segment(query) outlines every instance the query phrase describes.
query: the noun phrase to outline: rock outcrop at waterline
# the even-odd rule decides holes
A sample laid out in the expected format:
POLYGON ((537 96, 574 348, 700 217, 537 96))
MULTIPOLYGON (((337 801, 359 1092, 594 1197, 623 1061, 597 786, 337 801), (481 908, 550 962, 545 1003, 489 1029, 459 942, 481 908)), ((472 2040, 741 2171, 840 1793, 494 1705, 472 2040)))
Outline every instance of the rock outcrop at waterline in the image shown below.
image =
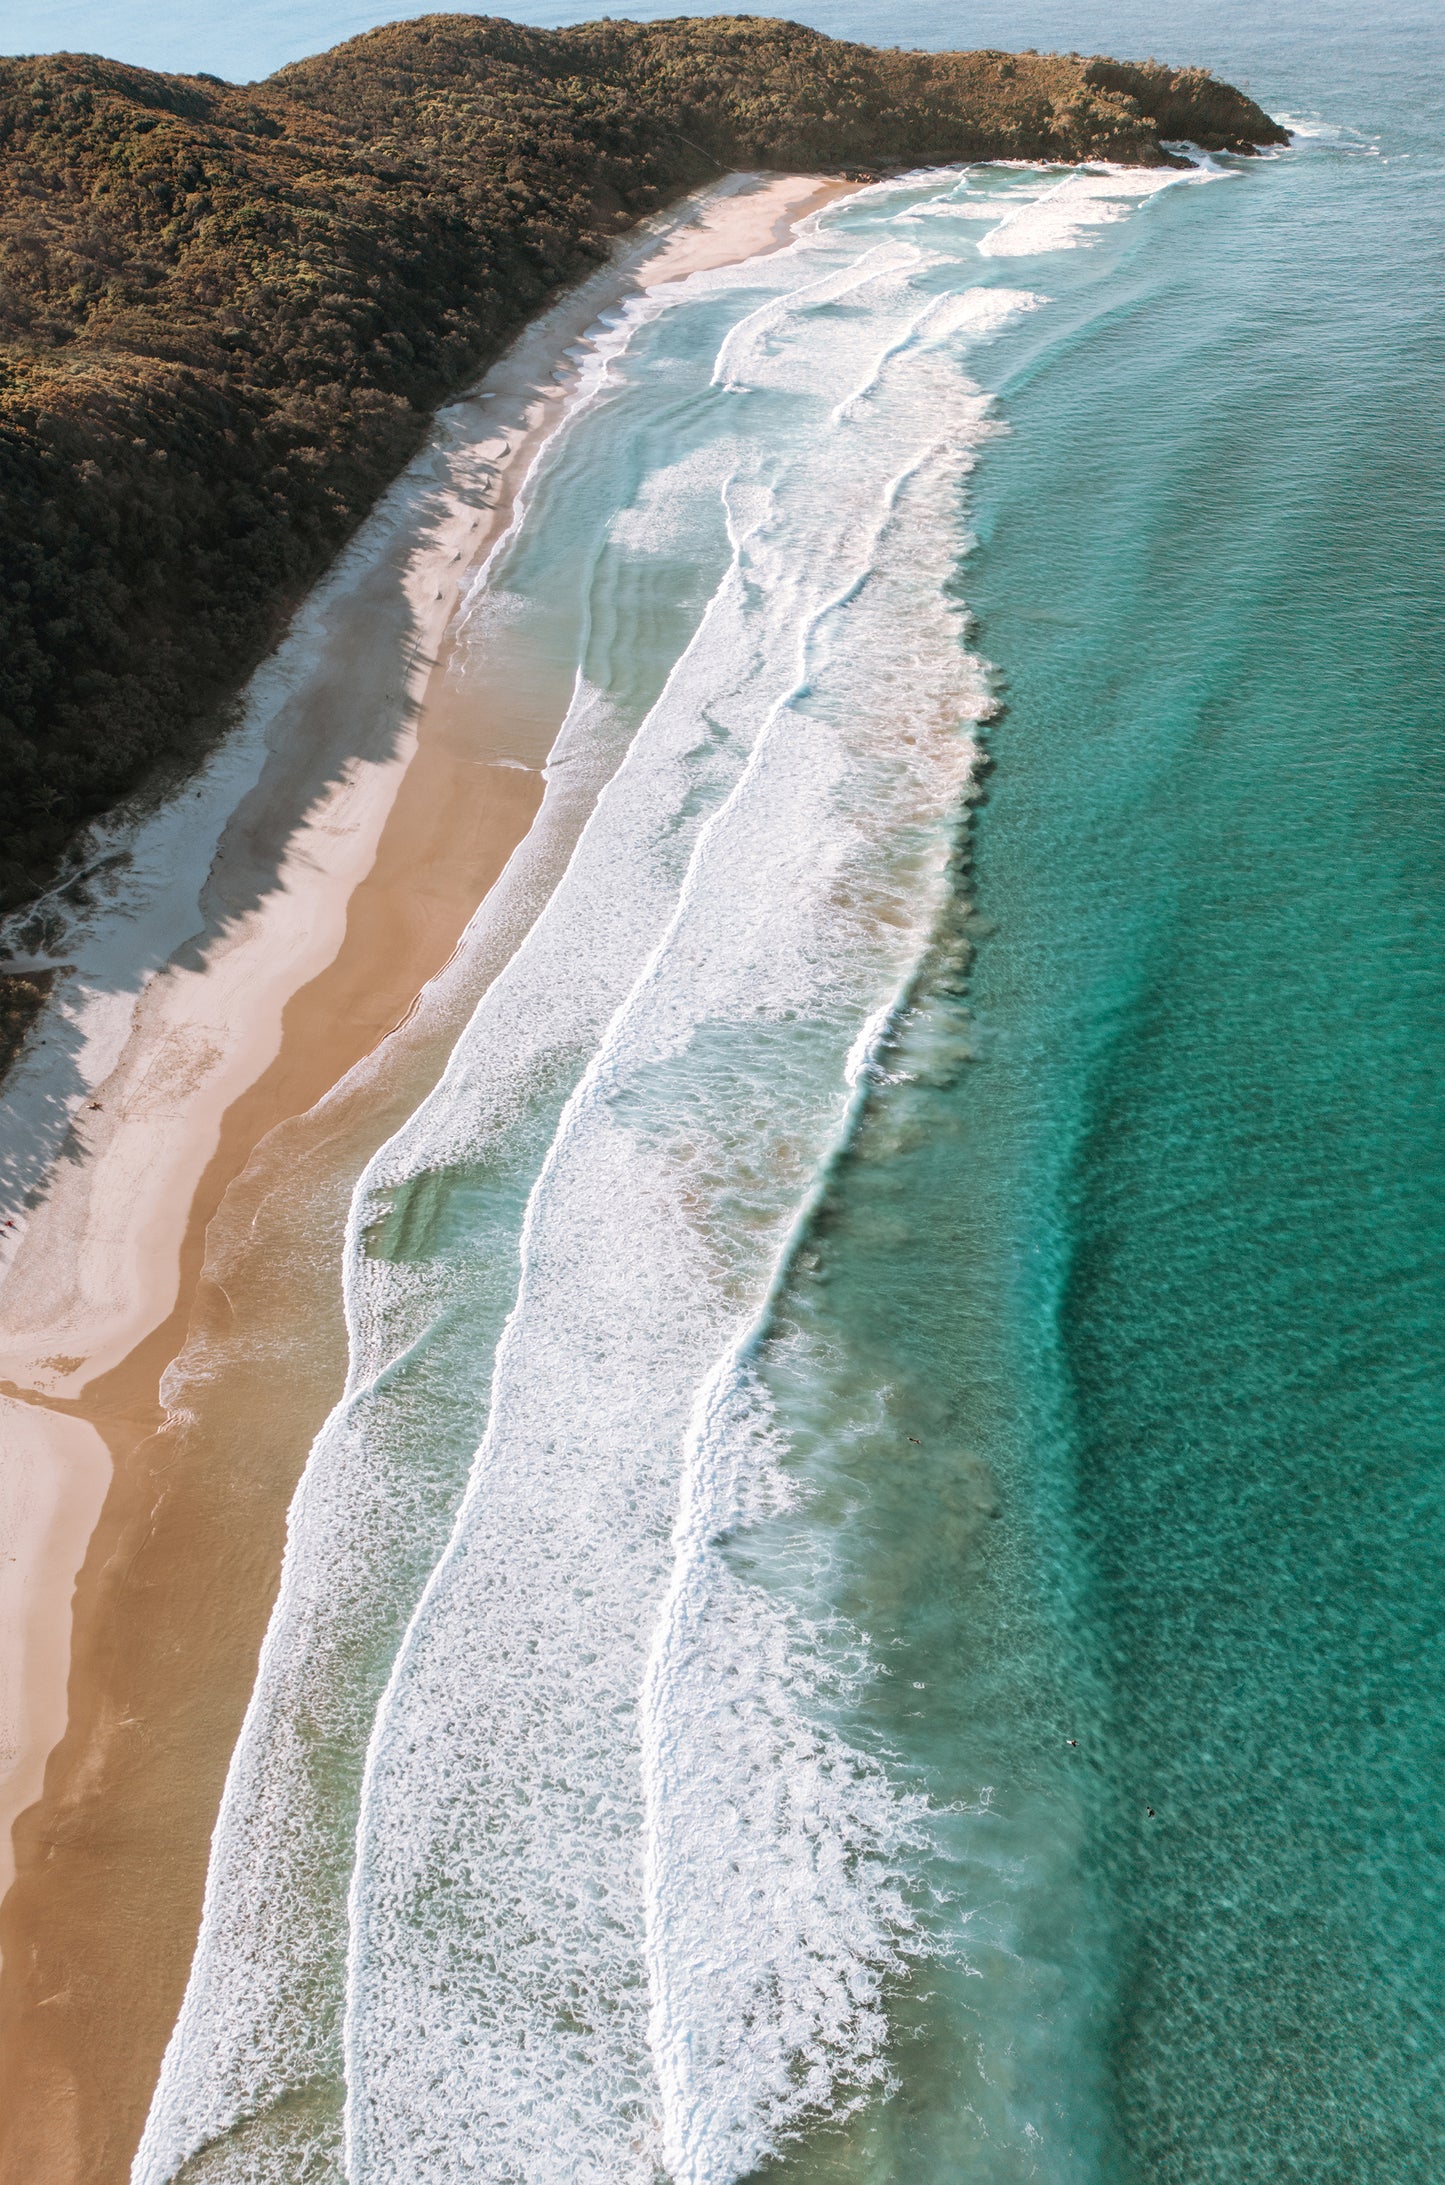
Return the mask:
POLYGON ((557 288, 589 270, 619 231, 669 198, 727 168, 862 169, 996 157, 1162 162, 1171 139, 1239 151, 1284 135, 1254 103, 1203 72, 1032 54, 877 52, 755 15, 535 31, 495 18, 439 14, 371 33, 251 86, 163 75, 83 55, 0 61, 0 905, 21 901, 45 880, 80 825, 155 772, 196 758, 293 606, 422 439, 431 407, 474 375, 557 288))

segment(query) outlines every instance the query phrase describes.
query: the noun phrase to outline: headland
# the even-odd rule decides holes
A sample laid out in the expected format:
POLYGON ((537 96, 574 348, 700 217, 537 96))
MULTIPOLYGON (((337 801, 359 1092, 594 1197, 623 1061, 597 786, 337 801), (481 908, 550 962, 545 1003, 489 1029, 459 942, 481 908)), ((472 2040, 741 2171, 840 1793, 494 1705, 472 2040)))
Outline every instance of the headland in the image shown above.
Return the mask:
POLYGON ((118 800, 193 771, 233 718, 236 694, 381 493, 426 442, 434 409, 466 386, 549 301, 606 261, 615 237, 686 192, 735 171, 858 173, 982 158, 1168 164, 1178 139, 1220 152, 1285 141, 1258 105, 1205 72, 1068 55, 881 51, 759 16, 586 24, 550 33, 486 17, 437 15, 375 31, 254 85, 162 75, 79 54, 0 63, 0 780, 0 910, 50 884, 87 824, 118 800))

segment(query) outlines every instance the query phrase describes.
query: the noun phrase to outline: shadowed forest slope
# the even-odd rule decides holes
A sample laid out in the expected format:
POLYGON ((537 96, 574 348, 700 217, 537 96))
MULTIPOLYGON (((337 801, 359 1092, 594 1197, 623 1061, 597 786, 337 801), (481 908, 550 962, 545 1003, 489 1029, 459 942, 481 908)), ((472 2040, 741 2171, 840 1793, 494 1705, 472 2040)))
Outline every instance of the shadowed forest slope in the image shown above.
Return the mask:
POLYGON ((1283 138, 1258 106, 1204 73, 1041 55, 884 53, 758 16, 589 25, 548 33, 489 18, 442 14, 376 31, 252 86, 162 75, 83 55, 0 61, 0 905, 21 901, 43 883, 80 825, 155 772, 197 758, 295 604, 425 435, 429 411, 494 357, 526 318, 605 255, 610 238, 670 197, 729 168, 864 169, 998 156, 1161 162, 1161 138, 1235 150, 1283 138))

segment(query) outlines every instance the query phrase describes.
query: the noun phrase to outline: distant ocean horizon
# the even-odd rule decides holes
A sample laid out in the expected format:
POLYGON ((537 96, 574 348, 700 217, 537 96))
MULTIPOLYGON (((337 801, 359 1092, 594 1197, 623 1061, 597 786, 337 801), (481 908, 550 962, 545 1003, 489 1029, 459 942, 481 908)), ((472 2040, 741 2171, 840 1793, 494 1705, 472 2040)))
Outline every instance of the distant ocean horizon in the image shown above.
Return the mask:
MULTIPOLYGON (((1275 10, 1252 9, 1233 0, 1053 0, 853 0, 799 0, 799 4, 759 10, 810 25, 830 35, 869 43, 939 49, 985 46, 1090 52, 1213 67, 1267 104, 1272 96, 1348 94, 1359 87, 1357 62, 1366 57, 1369 76, 1388 81, 1422 40, 1430 44, 1437 14, 1424 0, 1392 0, 1388 10, 1365 19, 1344 0, 1296 0, 1275 10)), ((377 26, 430 13, 480 13, 547 28, 601 17, 635 21, 748 12, 713 0, 685 8, 666 0, 613 0, 591 7, 578 0, 531 0, 531 4, 453 10, 400 0, 243 0, 221 9, 200 0, 5 0, 0 9, 0 53, 89 51, 163 71, 203 71, 236 81, 253 80, 377 26)))
MULTIPOLYGON (((347 1239, 352 1378, 299 1491, 283 1588, 215 1839, 206 1923, 136 2182, 677 2185, 1438 2185, 1445 2168, 1445 1002, 1438 941, 1445 865, 1444 20, 1421 5, 836 4, 793 10, 822 29, 895 44, 1059 46, 1209 63, 1296 130, 1289 150, 1159 173, 979 166, 897 177, 827 208, 789 250, 638 298, 606 324, 579 405, 467 607, 464 658, 536 658, 573 698, 553 757, 609 776, 564 880, 460 1041, 444 1079, 362 1179, 347 1239)), ((195 8, 11 5, 0 35, 247 77, 387 18, 356 7, 195 8)))

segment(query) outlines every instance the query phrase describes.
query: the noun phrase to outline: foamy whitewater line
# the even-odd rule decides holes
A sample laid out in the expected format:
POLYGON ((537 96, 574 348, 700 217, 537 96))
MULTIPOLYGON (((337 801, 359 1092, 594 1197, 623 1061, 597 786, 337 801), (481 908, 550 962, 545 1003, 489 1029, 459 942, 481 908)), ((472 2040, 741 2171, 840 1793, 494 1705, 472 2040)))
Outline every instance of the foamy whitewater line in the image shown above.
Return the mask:
MULTIPOLYGON (((587 335, 581 355, 575 347, 567 353, 575 361, 577 378, 555 427, 539 443, 514 497, 509 522, 477 569, 461 602, 457 620, 462 626, 491 583, 494 571, 519 535, 530 511, 533 486, 560 442, 613 385, 616 367, 641 329, 681 299, 693 275, 677 281, 657 283, 640 296, 631 297, 602 311, 587 335)), ((797 223, 793 241, 781 252, 766 255, 787 256, 808 249, 816 238, 821 215, 815 212, 797 223)), ((734 195, 724 184, 717 194, 734 195)), ((853 201, 847 197, 835 201, 842 206, 853 201)))
POLYGON ((719 350, 712 374, 712 384, 731 393, 744 391, 747 383, 736 378, 731 361, 735 353, 755 352, 761 339, 781 326, 789 310, 837 302, 865 287, 881 273, 892 272, 920 261, 923 255, 913 244, 877 244, 859 262, 830 270, 816 280, 761 305, 731 328, 719 350))
POLYGON ((719 1551, 721 1536, 789 1502, 777 1438, 752 1369, 792 1263, 867 1101, 870 1069, 915 989, 922 947, 889 998, 866 1017, 843 1063, 849 1095, 835 1135, 782 1241, 759 1308, 704 1379, 686 1438, 673 1572, 644 1681, 640 1724, 647 1842, 645 1881, 651 2049, 661 2095, 663 2155, 670 2175, 688 2185, 724 2185, 758 2165, 810 2114, 844 2115, 883 2080, 884 1982, 919 1941, 896 1871, 901 1852, 922 1847, 922 1804, 891 1789, 882 1771, 822 1727, 823 1637, 737 1581, 719 1551), (773 1871, 756 1839, 747 1846, 747 1880, 734 1836, 720 1819, 741 1809, 736 1749, 762 1736, 765 1779, 807 1813, 790 1871, 773 1871), (784 1902, 804 1941, 803 1991, 761 2057, 738 2058, 739 2043, 776 2017, 777 1960, 754 1942, 761 1920, 776 1930, 784 1902), (715 1640, 718 1625, 732 1628, 735 1674, 741 1657, 752 1666, 719 1709, 715 1640), (750 2084, 740 2105, 736 2082, 740 2060, 750 2084), (709 1779, 715 1795, 700 1804, 698 1783, 709 1779), (744 1707, 751 1716, 752 1738, 739 1732, 744 1707), (721 1713, 722 1737, 706 1749, 721 1713))
POLYGON ((1159 171, 1119 168, 1071 172, 1056 188, 1008 213, 1002 221, 979 241, 978 250, 986 257, 1034 255, 1078 246, 1088 228, 1127 218, 1131 202, 1148 198, 1182 181, 1196 179, 1178 170, 1159 171))
MULTIPOLYGON (((425 1305, 399 1333, 380 1325, 368 1290, 365 1236, 397 1150, 456 1089, 460 1045, 429 1102, 370 1160, 353 1196, 344 1243, 343 1292, 350 1342, 347 1388, 319 1437, 290 1513, 280 1587, 219 1811, 193 1969, 133 2171, 136 2181, 167 2179, 201 2148, 222 2139, 248 2117, 325 2072, 335 2012, 315 1990, 313 1968, 333 1958, 339 1992, 344 1962, 344 1875, 336 1894, 340 1930, 334 1944, 308 1909, 322 1852, 312 1840, 326 1826, 289 1723, 311 1705, 353 1593, 339 1584, 328 1602, 309 1550, 330 1458, 333 1498, 355 1493, 375 1505, 366 1449, 351 1429, 366 1405, 402 1373, 429 1332, 425 1305), (299 1971, 279 1988, 274 1968, 290 1961, 299 1971), (299 1814, 316 1816, 309 1829, 296 1827, 299 1814)), ((491 948, 523 945, 539 905, 529 899, 541 834, 566 821, 556 808, 603 786, 577 777, 607 744, 597 722, 595 694, 579 689, 548 759, 549 779, 539 820, 472 921, 447 975, 451 984, 491 948)), ((526 474, 534 486, 542 454, 553 454, 585 405, 578 404, 550 432, 526 474)), ((619 353, 621 339, 656 314, 641 297, 627 322, 608 336, 609 362, 619 353)), ((490 575, 501 565, 495 548, 483 565, 490 575)), ((502 537, 515 542, 516 517, 502 537)))
POLYGON ((666 306, 649 295, 629 299, 602 312, 596 324, 605 332, 590 331, 579 359, 576 350, 569 352, 576 360, 576 384, 566 400, 556 426, 539 441, 515 495, 508 523, 478 566, 458 609, 458 625, 465 630, 467 619, 492 582, 495 569, 515 543, 530 512, 533 488, 563 437, 568 436, 609 387, 615 365, 625 353, 637 332, 666 306))
MULTIPOLYGON (((843 1066, 849 1096, 834 1138, 780 1246, 759 1310, 718 1361, 702 1386, 684 1444, 673 1571, 641 1691, 640 1742, 644 1808, 646 1956, 651 2003, 648 2037, 661 2100, 663 2161, 677 2185, 727 2185, 776 2147, 770 2135, 740 2146, 736 2117, 719 2111, 709 2066, 727 2034, 760 2014, 765 2003, 755 1981, 740 1995, 735 1957, 720 1964, 708 1948, 726 1906, 731 1870, 726 1848, 710 1842, 694 1827, 696 1761, 683 1728, 711 1715, 704 1630, 722 1598, 742 1592, 718 1553, 722 1536, 769 1510, 788 1507, 790 1491, 776 1464, 780 1446, 754 1368, 787 1282, 871 1097, 873 1069, 913 1000, 925 954, 919 954, 891 997, 866 1019, 843 1066), (702 2054, 697 2036, 705 1996, 713 2055, 702 2054), (739 1447, 763 1458, 749 1481, 739 1447)), ((917 1929, 892 1871, 902 1848, 926 1843, 924 1801, 892 1792, 881 1770, 817 1729, 792 1756, 795 1776, 807 1764, 814 1810, 825 1809, 830 1776, 845 1774, 855 1817, 866 1784, 869 1827, 860 1845, 874 1859, 874 1901, 850 1938, 865 1974, 849 2001, 868 2010, 869 2053, 855 2060, 851 2097, 840 2104, 832 2075, 809 2087, 799 2110, 856 2107, 883 2075, 877 2059, 887 2032, 880 2005, 883 1979, 900 1968, 917 1929)), ((790 1684, 814 1698, 799 1664, 813 1635, 777 1609, 769 1631, 774 1689, 762 1696, 761 1709, 775 1720, 785 1712, 778 1699, 790 1684)), ((722 1921, 721 1932, 737 1936, 737 1918, 722 1921)))
MULTIPOLYGON (((524 928, 423 1106, 369 1164, 348 1214, 344 1283, 351 1348, 346 1394, 318 1440, 292 1510, 282 1585, 218 1822, 197 1959, 133 2176, 160 2185, 204 2147, 207 2179, 285 2185, 304 2172, 366 2185, 527 2176, 530 2185, 651 2185, 661 2158, 682 2185, 729 2185, 816 2114, 841 2112, 883 2083, 886 1981, 918 1945, 900 1867, 926 1816, 827 1726, 830 1642, 728 1567, 717 1534, 787 1502, 784 1456, 750 1371, 763 1328, 946 896, 948 817, 966 793, 987 692, 942 589, 954 563, 957 498, 989 407, 960 377, 955 350, 1041 300, 1019 291, 919 287, 977 262, 974 237, 929 252, 866 228, 923 179, 863 191, 778 254, 650 290, 605 332, 581 396, 526 472, 507 551, 527 537, 566 431, 595 430, 603 394, 625 395, 631 346, 679 307, 745 303, 701 373, 743 420, 718 471, 728 554, 691 638, 639 725, 582 675, 549 764, 543 819, 573 764, 605 780, 540 913, 520 852, 459 956, 524 928), (425 1226, 453 1175, 518 1180, 468 1201, 470 1230, 451 1242, 425 1226), (474 1399, 482 1434, 466 1481, 447 1454, 474 1399), (337 1825, 364 1752, 355 1845, 337 1825)), ((501 540, 467 609, 474 640, 504 607, 501 540)), ((707 479, 705 448, 684 446, 673 473, 707 479)), ((619 510, 597 568, 639 528, 619 510)))
MULTIPOLYGON (((831 921, 832 868, 825 835, 765 821, 772 782, 795 781, 789 796, 806 795, 820 758, 794 707, 816 693, 820 663, 807 658, 821 624, 858 598, 860 574, 877 564, 877 547, 905 479, 919 475, 922 452, 876 477, 877 510, 856 553, 858 570, 815 602, 791 640, 803 657, 733 795, 699 837, 676 917, 572 1100, 529 1206, 518 1303, 498 1352, 490 1426, 448 1556, 435 1573, 394 1670, 369 1757, 353 1904, 355 1930, 348 2023, 349 2162, 355 2177, 444 2176, 476 2159, 500 2175, 622 2177, 650 2171, 645 2056, 638 2053, 632 1953, 629 1870, 639 1819, 621 1819, 634 1800, 632 1742, 602 1736, 618 1707, 634 1708, 646 1665, 634 1627, 641 1604, 615 1558, 639 1575, 658 1558, 648 1530, 626 1543, 637 1521, 622 1514, 640 1494, 661 1515, 675 1510, 675 1465, 666 1424, 651 1428, 662 1469, 653 1485, 652 1455, 634 1476, 629 1458, 615 1481, 590 1462, 584 1518, 561 1508, 548 1482, 551 1440, 568 1416, 589 1420, 588 1433, 632 1432, 624 1416, 634 1396, 652 1417, 661 1388, 676 1381, 664 1322, 633 1330, 617 1283, 593 1260, 578 1289, 578 1217, 588 1223, 594 1161, 624 1161, 630 1187, 607 1191, 608 1204, 638 1211, 630 1233, 659 1277, 648 1284, 656 1315, 664 1300, 682 1314, 678 1329, 691 1346, 721 1310, 736 1328, 737 1310, 720 1297, 710 1306, 687 1264, 686 1228, 669 1242, 648 1212, 648 1187, 614 1121, 618 1102, 637 1098, 650 1036, 663 1040, 656 1059, 692 1053, 695 1027, 741 1004, 750 1022, 758 1005, 752 971, 732 1006, 715 980, 741 978, 753 957, 705 915, 720 886, 730 901, 732 862, 767 830, 794 870, 801 844, 816 916, 831 921), (445 1775, 456 1766, 457 1742, 482 1737, 504 1772, 485 1786, 510 1817, 485 1826, 483 1863, 449 1814, 445 1775), (619 1344, 633 1362, 557 1405, 556 1378, 564 1356, 587 1358, 596 1344, 619 1344), (468 1892, 478 1916, 466 1919, 460 1903, 412 1966, 416 1939, 395 1908, 423 1889, 430 1919, 438 1916, 439 1889, 468 1892), (576 1984, 581 2024, 612 2028, 548 2058, 547 1996, 576 1984), (540 1766, 558 1787, 580 1765, 561 1806, 549 1790, 541 1867, 519 1840, 539 1824, 514 1795, 540 1766), (496 1746, 498 1680, 531 1697, 525 1747, 496 1746), (463 1725, 483 1695, 452 1688, 452 1666, 469 1643, 486 1667, 485 1730, 463 1725), (467 1999, 495 1989, 497 2006, 520 2013, 517 2047, 501 2020, 468 2016, 467 1999), (501 1944, 512 1902, 528 1904, 533 1941, 501 1944), (594 1705, 565 1697, 590 1658, 602 1680, 594 1705), (585 1594, 551 1598, 549 1570, 566 1570, 581 1584, 579 1557, 586 1560, 585 1594), (585 1815, 598 1797, 620 1831, 601 1844, 585 1815), (496 1932, 507 1970, 476 1960, 473 1938, 496 1932), (597 1915, 574 1899, 599 1854, 597 1915), (430 2074, 425 2103, 419 2106, 413 2043, 422 2040, 430 2074), (535 1714, 536 1693, 560 1673, 557 1703, 535 1714), (552 1961, 573 1916, 583 1919, 564 1964, 552 1961), (426 1858, 425 1845, 446 1841, 445 1877, 426 1858), (451 1969, 441 1990, 428 1970, 432 1948, 451 1969), (583 1745, 567 1759, 568 1719, 574 1719, 583 1745), (532 1565, 544 1594, 518 1590, 532 1565), (449 1726, 442 1747, 436 1744, 434 1706, 449 1726), (551 1905, 558 1883, 569 1893, 569 1913, 551 1905), (506 1453, 507 1494, 493 1494, 506 1453), (793 754, 775 757, 785 727, 793 754)), ((741 942, 767 949, 768 979, 804 980, 794 993, 814 993, 822 968, 779 933, 763 905, 751 905, 741 942)), ((830 1070, 808 1097, 809 1135, 830 1130, 837 1078, 830 1070)), ((961 751, 953 731, 947 754, 948 802, 960 783, 961 751)), ((855 1022, 838 1026, 837 1071, 857 1043, 855 1022)), ((610 1253, 631 1265, 634 1247, 615 1224, 610 1253)), ((948 533, 935 506, 926 529, 947 551, 948 533)), ((920 414, 935 416, 943 387, 934 380, 920 414)), ((864 804, 865 824, 895 835, 902 813, 894 808, 891 828, 876 820, 864 804)), ((869 924, 873 946, 917 945, 919 938, 891 943, 869 924)), ((789 1192, 775 1216, 786 1223, 797 1205, 789 1192)), ((876 657, 880 632, 868 625, 866 656, 876 657)), ((927 802, 936 828, 941 776, 927 802)), ((777 916, 789 899, 776 891, 767 898, 777 916)), ((783 1096, 774 1083, 761 1091, 772 1106, 783 1096)), ((912 672, 912 637, 899 659, 912 672)), ((897 441, 896 420, 881 439, 897 441)))
MULTIPOLYGON (((443 1300, 423 1292, 395 1330, 396 1272, 369 1258, 364 1244, 379 1199, 411 1170, 447 1156, 432 1132, 432 1119, 475 1107, 472 1057, 488 1023, 512 1078, 519 1055, 544 1043, 553 1004, 608 992, 608 966, 599 961, 588 978, 589 936, 606 931, 606 881, 564 949, 545 950, 546 928, 532 930, 489 991, 431 1098, 367 1166, 349 1213, 343 1277, 351 1350, 347 1390, 319 1439, 291 1512, 281 1587, 221 1806, 194 1969, 137 2162, 137 2179, 170 2176, 177 2163, 327 2068, 329 2010, 315 1988, 315 1967, 329 1956, 325 1929, 307 1915, 323 1854, 308 1839, 325 1826, 288 1725, 317 1704, 314 1688, 337 1641, 327 1637, 354 1604, 354 1589, 339 1576, 319 1586, 312 1535, 328 1528, 332 1508, 355 1497, 361 1509, 376 1508, 377 1488, 366 1437, 368 1403, 384 1396, 430 1334, 443 1300), (274 1967, 289 1960, 297 1972, 278 1990, 274 1967), (297 1828, 295 1814, 317 1813, 310 1830, 297 1828), (515 994, 511 1026, 498 1024, 515 994)), ((586 825, 556 893, 564 895, 644 758, 636 744, 586 825)), ((583 691, 554 748, 548 771, 567 760, 584 714, 595 738, 597 695, 583 691)), ((630 305, 609 346, 609 364, 659 307, 650 297, 630 305)), ((662 711, 688 679, 691 647, 668 676, 662 711)), ((719 590, 734 582, 741 540, 734 536, 732 568, 719 590)), ((492 1109, 506 1108, 506 1084, 492 1094, 492 1109)), ((490 897, 478 920, 491 921, 496 906, 490 897)))

